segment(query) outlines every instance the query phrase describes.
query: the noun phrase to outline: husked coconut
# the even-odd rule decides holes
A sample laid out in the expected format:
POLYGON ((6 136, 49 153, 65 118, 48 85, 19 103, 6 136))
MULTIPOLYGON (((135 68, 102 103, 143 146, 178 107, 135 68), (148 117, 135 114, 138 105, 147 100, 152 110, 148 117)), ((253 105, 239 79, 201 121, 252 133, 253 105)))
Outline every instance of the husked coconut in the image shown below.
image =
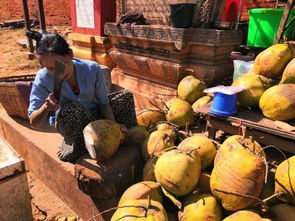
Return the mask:
POLYGON ((119 147, 124 138, 124 134, 122 132, 119 124, 113 121, 109 120, 97 120, 88 124, 83 130, 83 134, 85 142, 86 147, 90 155, 93 159, 100 160, 104 160, 111 157, 115 153, 119 147))

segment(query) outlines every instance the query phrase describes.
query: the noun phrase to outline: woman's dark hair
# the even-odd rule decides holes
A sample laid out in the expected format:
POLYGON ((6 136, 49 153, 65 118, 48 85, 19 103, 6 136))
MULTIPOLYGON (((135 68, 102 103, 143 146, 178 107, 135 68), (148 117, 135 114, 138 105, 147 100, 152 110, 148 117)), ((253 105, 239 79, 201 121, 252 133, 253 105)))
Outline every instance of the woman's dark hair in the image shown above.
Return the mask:
POLYGON ((70 49, 68 44, 64 38, 60 35, 55 33, 46 32, 44 33, 40 33, 36 31, 32 31, 30 30, 26 32, 27 37, 32 38, 30 39, 36 40, 36 53, 39 55, 44 55, 52 53, 52 54, 61 55, 69 55, 70 53, 70 49))

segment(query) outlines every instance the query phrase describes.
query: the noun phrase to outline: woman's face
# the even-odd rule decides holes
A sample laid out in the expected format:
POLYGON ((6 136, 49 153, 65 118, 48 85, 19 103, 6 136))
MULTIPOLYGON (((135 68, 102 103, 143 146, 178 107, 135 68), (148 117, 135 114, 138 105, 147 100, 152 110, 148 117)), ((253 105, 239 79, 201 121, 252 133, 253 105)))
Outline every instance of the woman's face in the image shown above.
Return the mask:
POLYGON ((66 80, 71 78, 74 74, 73 64, 71 55, 59 55, 50 54, 46 55, 37 55, 37 59, 39 60, 41 67, 45 67, 51 75, 54 75, 55 73, 55 60, 58 60, 66 64, 67 66, 63 78, 66 80))

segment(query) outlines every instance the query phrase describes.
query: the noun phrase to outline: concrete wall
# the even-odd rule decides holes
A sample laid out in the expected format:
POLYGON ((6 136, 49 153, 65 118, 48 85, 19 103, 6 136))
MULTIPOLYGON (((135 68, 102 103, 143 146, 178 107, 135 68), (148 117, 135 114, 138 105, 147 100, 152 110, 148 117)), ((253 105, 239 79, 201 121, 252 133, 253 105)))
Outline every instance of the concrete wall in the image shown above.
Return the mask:
MULTIPOLYGON (((46 18, 46 25, 71 25, 70 0, 43 0, 44 10, 46 18)), ((22 0, 1 0, 0 11, 0 22, 9 20, 22 19, 23 17, 22 0)), ((33 18, 38 17, 38 0, 27 0, 30 14, 30 17, 33 18)))

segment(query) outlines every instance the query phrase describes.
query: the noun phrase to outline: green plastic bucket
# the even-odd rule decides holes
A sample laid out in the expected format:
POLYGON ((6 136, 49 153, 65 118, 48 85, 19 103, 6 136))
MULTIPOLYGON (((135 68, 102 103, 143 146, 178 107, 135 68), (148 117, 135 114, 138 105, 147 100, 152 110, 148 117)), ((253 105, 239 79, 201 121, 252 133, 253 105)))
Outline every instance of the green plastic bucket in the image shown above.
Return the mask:
MULTIPOLYGON (((273 45, 274 41, 276 37, 277 30, 280 23, 281 18, 283 14, 284 9, 278 8, 280 9, 270 8, 256 8, 248 11, 250 16, 249 19, 249 25, 247 43, 248 46, 258 47, 262 47, 266 48, 273 45)), ((294 29, 295 22, 293 22, 291 26, 284 32, 284 36, 291 36, 294 29)), ((295 10, 292 9, 288 18, 287 24, 292 18, 295 14, 295 10)))

